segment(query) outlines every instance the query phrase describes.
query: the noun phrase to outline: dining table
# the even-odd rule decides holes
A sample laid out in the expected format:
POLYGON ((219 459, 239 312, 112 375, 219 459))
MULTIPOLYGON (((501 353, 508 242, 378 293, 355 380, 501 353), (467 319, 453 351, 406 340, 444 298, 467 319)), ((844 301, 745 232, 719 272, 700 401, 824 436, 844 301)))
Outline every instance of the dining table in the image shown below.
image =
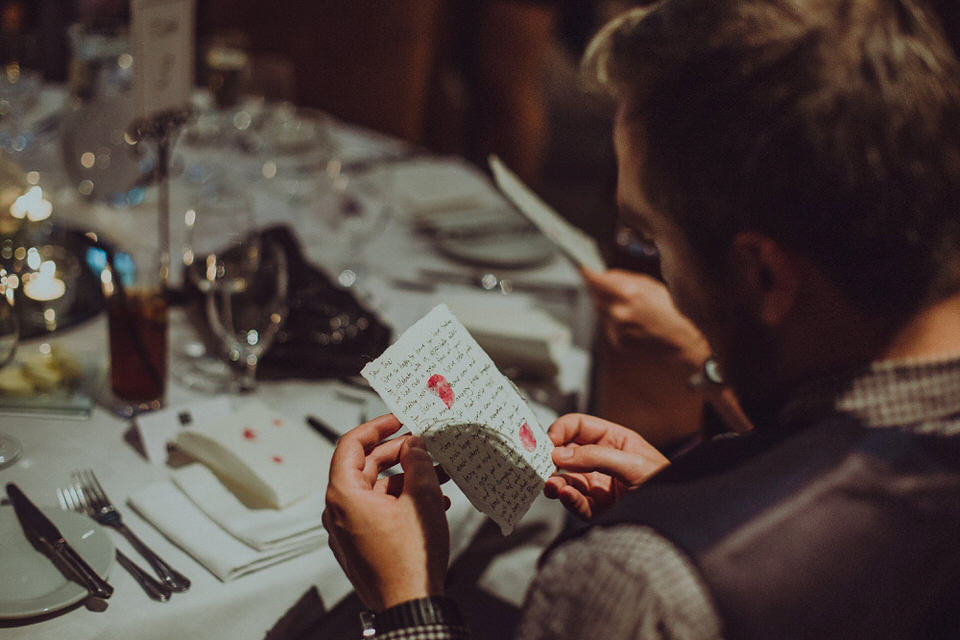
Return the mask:
MULTIPOLYGON (((486 262, 461 235, 451 246, 438 246, 438 235, 424 229, 449 211, 510 209, 483 169, 455 156, 441 155, 321 113, 258 101, 251 107, 253 123, 264 109, 290 109, 322 127, 322 135, 306 143, 326 146, 320 162, 309 171, 287 172, 283 148, 268 130, 246 146, 210 142, 188 124, 176 139, 164 183, 148 185, 140 202, 122 204, 86 198, 57 164, 62 152, 54 128, 36 144, 45 145, 30 160, 47 182, 57 224, 117 242, 156 235, 158 217, 167 217, 171 263, 170 281, 175 289, 184 278, 179 253, 185 242, 184 211, 191 207, 196 185, 214 173, 231 175, 248 192, 259 226, 283 225, 293 230, 307 261, 326 273, 388 327, 395 338, 437 303, 451 301, 463 309, 491 309, 501 322, 510 309, 537 310, 566 328, 568 341, 553 359, 554 376, 514 380, 546 423, 562 412, 586 409, 590 392, 590 351, 594 329, 592 304, 576 268, 559 253, 542 247, 540 259, 486 262), (354 281, 341 281, 345 241, 316 208, 323 189, 311 182, 313 174, 332 169, 386 174, 388 211, 376 231, 363 240, 363 268, 354 281)), ((181 636, 239 640, 265 638, 297 601, 312 593, 315 608, 329 611, 353 591, 327 544, 235 577, 220 577, 131 506, 130 498, 150 484, 170 479, 172 463, 148 451, 167 436, 149 429, 150 413, 129 414, 111 393, 107 317, 102 309, 74 323, 20 339, 21 354, 53 345, 80 363, 82 382, 74 398, 25 406, 0 400, 0 432, 14 436, 22 446, 22 458, 0 471, 0 484, 14 483, 42 508, 59 508, 57 490, 70 484, 73 471, 92 468, 129 527, 169 564, 190 578, 191 586, 163 602, 150 599, 123 567, 112 561, 106 576, 115 589, 110 599, 85 598, 66 604, 53 601, 50 612, 27 615, 12 611, 0 619, 0 636, 11 639, 164 639, 181 636)), ((242 394, 194 388, 180 380, 181 350, 188 321, 184 308, 173 305, 169 312, 168 382, 162 412, 220 399, 235 407, 254 401, 292 423, 303 424, 308 416, 317 416, 336 433, 342 433, 383 410, 373 393, 342 377, 274 376, 259 381, 254 391, 242 394)), ((494 596, 518 604, 534 571, 537 552, 526 541, 492 564, 483 584, 494 596)), ((450 498, 451 556, 454 560, 472 546, 488 521, 451 482, 444 489, 450 498)), ((553 501, 539 500, 521 524, 557 533, 565 522, 562 508, 553 501)), ((63 86, 45 86, 36 122, 50 122, 67 99, 63 86)), ((117 549, 147 568, 129 541, 110 528, 100 530, 117 549)), ((210 108, 200 95, 197 109, 210 108)), ((0 575, 0 584, 14 577, 0 575)))

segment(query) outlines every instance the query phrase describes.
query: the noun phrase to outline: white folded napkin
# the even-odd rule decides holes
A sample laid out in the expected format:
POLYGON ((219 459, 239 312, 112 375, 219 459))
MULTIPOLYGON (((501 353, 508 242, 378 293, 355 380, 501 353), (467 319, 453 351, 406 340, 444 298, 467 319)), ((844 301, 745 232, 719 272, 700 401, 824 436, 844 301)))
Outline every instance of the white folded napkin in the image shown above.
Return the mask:
POLYGON ((572 333, 569 327, 536 306, 530 299, 493 296, 486 292, 443 295, 443 300, 472 336, 501 369, 516 367, 524 374, 551 380, 556 377, 572 345, 572 333))
MULTIPOLYGON (((200 464, 192 464, 171 473, 173 482, 206 515, 235 537, 259 551, 271 551, 294 548, 327 538, 321 519, 324 506, 325 482, 311 494, 283 509, 262 508, 256 509, 248 508, 227 489, 209 469, 200 464)), ((328 457, 317 463, 329 467, 328 457)))
POLYGON ((317 487, 314 493, 285 509, 248 509, 203 465, 195 464, 174 472, 173 479, 154 482, 143 487, 130 496, 129 503, 142 516, 167 537, 225 582, 319 548, 326 542, 327 535, 321 523, 325 485, 317 487))

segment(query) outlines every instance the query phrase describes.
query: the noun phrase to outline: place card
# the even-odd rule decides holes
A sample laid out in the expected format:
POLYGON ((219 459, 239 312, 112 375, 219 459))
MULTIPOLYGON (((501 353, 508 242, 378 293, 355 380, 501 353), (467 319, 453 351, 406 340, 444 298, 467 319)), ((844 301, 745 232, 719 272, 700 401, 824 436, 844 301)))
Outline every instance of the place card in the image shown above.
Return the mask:
POLYGON ((217 396, 181 405, 144 413, 135 417, 133 422, 142 445, 143 454, 153 464, 162 466, 168 462, 168 445, 174 441, 181 430, 200 424, 206 424, 232 412, 230 400, 227 396, 217 396))
POLYGON ((577 265, 598 272, 605 271, 607 267, 594 239, 564 219, 533 192, 495 155, 490 155, 489 162, 496 183, 503 193, 517 208, 525 216, 571 260, 577 265))
POLYGON ((233 412, 179 431, 174 441, 177 448, 205 465, 246 505, 252 507, 282 509, 313 493, 327 479, 332 445, 315 433, 302 421, 291 421, 257 400, 241 402, 233 412))
POLYGON ((185 108, 189 104, 193 83, 194 51, 194 0, 131 0, 131 34, 134 62, 133 101, 135 118, 146 118, 168 110, 185 108))
POLYGON ((446 305, 439 305, 411 327, 378 358, 364 366, 362 374, 401 422, 426 442, 429 451, 477 509, 490 516, 506 536, 527 511, 554 469, 551 455, 553 446, 544 428, 511 381, 505 377, 446 305))

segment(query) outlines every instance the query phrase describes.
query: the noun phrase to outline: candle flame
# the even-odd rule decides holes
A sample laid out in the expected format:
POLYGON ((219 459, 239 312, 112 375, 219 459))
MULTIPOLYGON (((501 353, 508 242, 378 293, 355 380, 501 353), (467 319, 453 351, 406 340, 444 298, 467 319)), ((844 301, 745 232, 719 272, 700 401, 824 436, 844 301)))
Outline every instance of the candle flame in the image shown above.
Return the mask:
POLYGON ((51 216, 53 207, 52 203, 44 198, 43 189, 39 186, 32 186, 27 192, 17 198, 10 207, 10 215, 17 219, 22 219, 26 218, 31 221, 43 221, 51 216))

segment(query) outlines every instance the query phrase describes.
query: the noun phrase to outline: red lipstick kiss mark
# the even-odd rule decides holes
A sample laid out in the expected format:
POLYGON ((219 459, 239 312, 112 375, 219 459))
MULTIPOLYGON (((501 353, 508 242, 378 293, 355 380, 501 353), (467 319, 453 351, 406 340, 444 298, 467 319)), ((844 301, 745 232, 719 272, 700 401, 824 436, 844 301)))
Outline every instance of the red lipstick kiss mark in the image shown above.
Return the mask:
POLYGON ((428 390, 438 396, 444 403, 448 409, 452 407, 454 402, 454 392, 451 386, 444 376, 438 374, 434 374, 429 379, 427 385, 428 390))
POLYGON ((246 428, 243 432, 243 437, 248 440, 255 440, 257 436, 255 431, 251 428, 246 428))
POLYGON ((519 429, 519 433, 520 439, 525 449, 529 452, 533 452, 537 446, 537 441, 530 427, 527 422, 524 422, 519 429))
POLYGON ((280 455, 276 455, 272 457, 273 462, 278 463, 276 464, 281 464, 283 463, 283 459, 280 455))

